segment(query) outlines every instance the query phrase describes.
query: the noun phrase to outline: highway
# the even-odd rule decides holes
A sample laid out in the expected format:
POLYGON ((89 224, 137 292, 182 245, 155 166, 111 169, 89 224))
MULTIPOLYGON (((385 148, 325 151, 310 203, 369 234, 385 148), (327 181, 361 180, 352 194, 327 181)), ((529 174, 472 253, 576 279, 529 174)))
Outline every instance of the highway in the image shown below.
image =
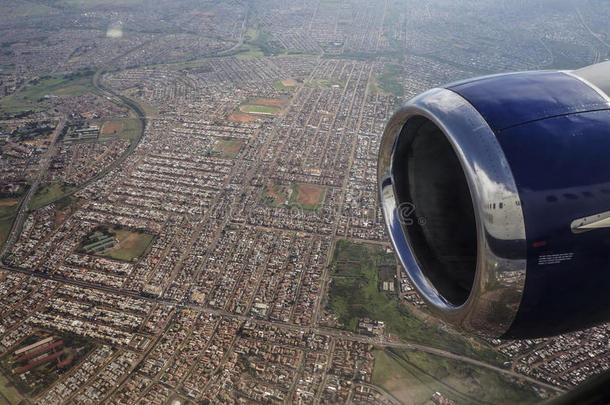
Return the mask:
POLYGON ((59 135, 63 130, 66 123, 66 117, 62 117, 54 131, 50 141, 49 147, 41 159, 37 176, 31 185, 22 201, 6 242, 0 252, 0 258, 4 257, 5 253, 9 251, 12 246, 17 240, 32 198, 35 194, 41 182, 45 176, 52 157, 54 156, 56 142, 59 135))

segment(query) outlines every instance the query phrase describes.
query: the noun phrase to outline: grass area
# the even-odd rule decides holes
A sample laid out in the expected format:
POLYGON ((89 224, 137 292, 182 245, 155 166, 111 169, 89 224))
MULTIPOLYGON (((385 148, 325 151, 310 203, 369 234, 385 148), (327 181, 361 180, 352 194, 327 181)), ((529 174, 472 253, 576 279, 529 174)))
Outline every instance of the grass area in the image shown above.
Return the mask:
POLYGON ((467 356, 500 366, 505 360, 500 354, 479 341, 467 340, 459 335, 448 332, 435 325, 429 324, 414 316, 406 304, 399 302, 395 294, 387 293, 379 290, 379 271, 384 270, 390 265, 396 266, 393 253, 386 253, 385 248, 376 245, 337 240, 331 265, 332 282, 329 287, 329 296, 327 308, 336 314, 345 329, 355 331, 359 318, 367 317, 385 322, 387 331, 396 335, 400 338, 412 342, 432 346, 458 354, 467 356))
POLYGON ((244 144, 244 140, 227 137, 216 140, 212 148, 211 153, 219 156, 223 158, 230 158, 232 159, 236 157, 244 144))
POLYGON ((136 141, 140 133, 141 125, 140 120, 135 118, 127 118, 129 119, 124 119, 105 121, 100 128, 100 138, 123 138, 136 141))
POLYGON ((254 105, 245 105, 241 107, 240 106, 240 110, 244 112, 253 114, 276 115, 280 110, 280 108, 272 106, 254 105))
POLYGON ((0 404, 17 405, 22 401, 23 397, 19 393, 19 392, 12 382, 7 377, 0 373, 0 404))
POLYGON ((291 78, 287 79, 279 80, 276 80, 272 83, 274 88, 279 91, 289 92, 293 91, 296 87, 298 83, 297 81, 291 78))
POLYGON ((321 186, 297 183, 288 185, 275 184, 274 182, 270 182, 267 186, 261 200, 266 205, 272 207, 278 207, 285 206, 303 209, 304 210, 316 210, 323 203, 326 193, 326 188, 321 186))
POLYGON ((8 113, 13 113, 30 110, 41 110, 42 108, 37 105, 46 95, 53 96, 69 96, 82 94, 90 92, 94 90, 91 80, 92 72, 87 71, 68 75, 56 76, 44 76, 35 82, 29 84, 20 93, 3 98, 0 102, 2 111, 8 113))
POLYGON ((293 191, 291 194, 290 203, 292 205, 296 205, 306 210, 315 210, 319 208, 324 200, 326 193, 326 188, 320 186, 308 184, 296 184, 292 185, 293 191))
POLYGON ((62 184, 58 182, 53 182, 51 183, 47 183, 41 184, 32 198, 30 202, 30 209, 34 210, 42 207, 60 198, 64 195, 72 191, 74 189, 66 184, 62 184))
POLYGON ((434 393, 438 391, 458 404, 525 404, 539 401, 534 391, 490 370, 463 363, 459 361, 418 351, 391 349, 373 351, 375 362, 372 379, 372 383, 383 388, 403 403, 416 405, 421 404, 426 404, 434 393))
POLYGON ((106 225, 99 225, 86 237, 82 240, 78 252, 92 254, 98 256, 107 257, 124 261, 134 261, 142 255, 154 238, 154 235, 139 231, 135 231, 120 227, 110 227, 106 225), (93 249, 94 244, 98 246, 103 245, 97 250, 93 249))
POLYGON ((0 247, 2 247, 8 236, 10 232, 14 219, 14 217, 6 217, 8 218, 0 219, 0 247))
POLYGON ((137 100, 137 104, 141 107, 147 117, 157 116, 159 113, 158 109, 147 103, 140 100, 137 100))
POLYGON ((277 184, 271 182, 267 185, 266 190, 261 199, 264 204, 271 207, 278 207, 283 205, 287 205, 291 197, 292 191, 291 186, 277 184))
POLYGON ((375 78, 375 89, 387 94, 392 94, 398 97, 404 97, 404 86, 401 79, 404 74, 404 68, 400 65, 386 63, 382 74, 375 78))
POLYGON ((106 256, 114 259, 126 261, 131 261, 135 260, 141 256, 154 238, 154 235, 149 234, 142 232, 135 232, 124 229, 113 229, 116 233, 116 237, 118 241, 118 244, 107 252, 106 256))
POLYGON ((17 211, 19 207, 20 198, 0 198, 0 218, 14 215, 17 211))
POLYGON ((256 46, 251 44, 245 43, 238 48, 233 52, 229 55, 236 57, 240 59, 247 59, 261 57, 266 56, 260 48, 256 46))

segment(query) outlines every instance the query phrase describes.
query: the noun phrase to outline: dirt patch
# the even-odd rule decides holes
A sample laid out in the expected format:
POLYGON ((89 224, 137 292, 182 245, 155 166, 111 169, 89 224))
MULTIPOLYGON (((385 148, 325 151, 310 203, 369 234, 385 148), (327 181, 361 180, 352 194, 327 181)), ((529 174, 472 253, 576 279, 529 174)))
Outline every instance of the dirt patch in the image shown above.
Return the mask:
POLYGON ((254 116, 254 115, 242 113, 233 113, 228 117, 230 121, 237 122, 251 122, 259 119, 259 117, 254 116))
POLYGON ((195 10, 193 10, 189 12, 192 15, 200 15, 209 17, 214 16, 217 14, 213 11, 195 10))
POLYGON ((107 122, 103 124, 101 129, 100 132, 102 136, 111 136, 120 134, 123 130, 125 126, 124 122, 118 121, 110 121, 112 122, 107 122))
POLYGON ((287 87, 293 87, 297 85, 297 83, 295 79, 291 78, 289 78, 281 80, 282 85, 283 85, 287 87))
POLYGON ((134 245, 139 238, 139 235, 135 233, 129 233, 125 238, 121 239, 119 239, 119 241, 118 245, 113 248, 114 250, 123 249, 130 249, 134 247, 134 245))
POLYGON ((6 201, 0 201, 0 206, 13 206, 18 204, 18 200, 10 200, 6 201))
POLYGON ((214 144, 212 150, 220 155, 225 158, 234 158, 239 152, 244 144, 243 140, 232 138, 224 138, 222 139, 218 139, 214 144))
POLYGON ((283 107, 288 104, 289 100, 285 98, 275 99, 261 98, 259 98, 254 100, 250 103, 248 104, 255 105, 268 106, 279 107, 283 107))
POLYGON ((282 205, 288 202, 292 194, 292 187, 278 184, 276 184, 272 181, 267 184, 265 192, 263 199, 266 204, 275 207, 282 205))
POLYGON ((397 398, 403 403, 418 403, 421 399, 421 393, 419 387, 415 387, 407 386, 401 377, 402 376, 398 375, 394 377, 394 376, 387 380, 383 387, 386 391, 391 392, 392 395, 397 398))
POLYGON ((325 189, 322 187, 314 185, 299 184, 297 187, 297 193, 295 201, 300 204, 313 205, 318 204, 322 199, 324 197, 325 189))

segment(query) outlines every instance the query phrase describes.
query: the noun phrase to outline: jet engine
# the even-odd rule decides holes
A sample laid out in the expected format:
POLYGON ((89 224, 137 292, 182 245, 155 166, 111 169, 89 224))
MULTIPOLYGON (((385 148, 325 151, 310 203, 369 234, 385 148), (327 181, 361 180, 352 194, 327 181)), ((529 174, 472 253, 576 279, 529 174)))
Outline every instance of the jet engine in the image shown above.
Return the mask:
POLYGON ((380 199, 388 231, 397 254, 408 276, 431 310, 447 322, 473 333, 491 337, 522 338, 548 336, 588 327, 610 319, 610 61, 574 71, 546 71, 503 74, 463 81, 427 91, 402 105, 387 124, 380 145, 378 172, 380 199))

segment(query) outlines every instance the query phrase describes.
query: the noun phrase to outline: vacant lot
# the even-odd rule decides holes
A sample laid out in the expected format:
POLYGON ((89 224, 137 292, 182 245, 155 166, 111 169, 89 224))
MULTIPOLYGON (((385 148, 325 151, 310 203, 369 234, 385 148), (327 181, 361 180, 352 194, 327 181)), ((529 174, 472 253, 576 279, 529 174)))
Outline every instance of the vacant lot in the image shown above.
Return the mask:
POLYGON ((66 194, 73 190, 73 188, 65 184, 61 184, 57 182, 41 184, 32 198, 30 204, 30 209, 37 209, 46 205, 60 198, 66 194))
POLYGON ((315 209, 319 207, 323 201, 325 196, 326 190, 325 188, 320 186, 307 184, 296 184, 294 187, 295 191, 293 194, 293 200, 305 209, 315 209))
POLYGON ((471 342, 460 336, 449 332, 436 325, 428 324, 415 316, 406 304, 399 301, 396 295, 380 291, 378 287, 380 270, 386 271, 387 267, 396 265, 393 253, 388 253, 384 247, 372 244, 356 243, 346 240, 337 240, 330 269, 332 280, 329 287, 327 308, 336 314, 345 329, 355 330, 359 318, 367 317, 385 322, 387 331, 402 339, 435 347, 485 361, 492 364, 501 364, 505 359, 498 353, 492 350, 482 342, 476 341, 476 349, 471 342))
POLYGON ((256 120, 260 118, 253 115, 244 113, 237 112, 232 114, 228 117, 230 121, 237 122, 251 122, 256 120))
POLYGON ((281 80, 282 85, 288 87, 293 87, 297 85, 297 83, 295 79, 291 78, 289 78, 281 80))
POLYGON ((119 134, 124 130, 125 126, 124 121, 120 121, 116 120, 118 121, 109 121, 104 123, 101 128, 100 133, 101 136, 114 136, 119 134))
POLYGON ((403 403, 408 404, 426 404, 435 392, 440 392, 457 403, 514 404, 524 404, 537 402, 537 398, 534 392, 528 387, 523 387, 518 385, 499 374, 487 369, 479 368, 459 361, 417 351, 405 350, 388 349, 374 351, 375 361, 372 383, 382 387, 403 403))
POLYGON ((244 140, 233 138, 225 138, 217 139, 214 144, 212 150, 213 154, 217 154, 221 157, 226 158, 235 158, 238 154, 244 144, 244 140))
POLYGON ((262 98, 258 98, 251 102, 250 104, 254 105, 263 106, 273 106, 282 108, 283 107, 288 104, 289 100, 285 98, 276 99, 262 98))
POLYGON ((141 124, 139 120, 134 118, 127 119, 115 120, 110 121, 106 121, 102 126, 100 132, 100 137, 118 137, 132 140, 136 140, 140 134, 141 124))
POLYGON ((11 215, 13 215, 17 210, 19 202, 19 199, 11 198, 0 198, 0 218, 5 217, 11 215))
POLYGON ((288 204, 290 200, 293 191, 291 187, 286 185, 275 184, 272 180, 271 182, 267 184, 265 191, 263 195, 262 200, 265 204, 269 206, 276 207, 288 204))

